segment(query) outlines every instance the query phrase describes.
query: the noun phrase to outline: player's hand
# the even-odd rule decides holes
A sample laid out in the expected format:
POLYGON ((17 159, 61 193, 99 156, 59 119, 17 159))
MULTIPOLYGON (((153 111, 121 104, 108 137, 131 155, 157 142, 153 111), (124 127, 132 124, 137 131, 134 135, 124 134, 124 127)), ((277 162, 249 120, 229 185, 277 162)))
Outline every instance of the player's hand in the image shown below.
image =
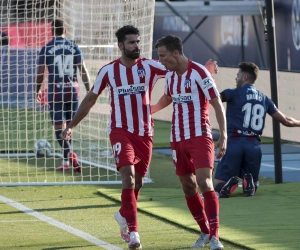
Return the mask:
POLYGON ((72 129, 70 128, 66 128, 65 131, 64 129, 60 135, 60 138, 67 141, 71 139, 72 129))
POLYGON ((205 67, 213 76, 213 74, 217 74, 218 72, 218 68, 217 61, 212 61, 212 59, 210 59, 205 63, 205 67))
POLYGON ((42 97, 42 94, 40 90, 37 94, 36 92, 36 102, 40 102, 42 97))
POLYGON ((227 137, 220 136, 219 140, 216 142, 215 146, 215 150, 217 153, 216 157, 218 160, 222 158, 226 152, 227 144, 227 137))

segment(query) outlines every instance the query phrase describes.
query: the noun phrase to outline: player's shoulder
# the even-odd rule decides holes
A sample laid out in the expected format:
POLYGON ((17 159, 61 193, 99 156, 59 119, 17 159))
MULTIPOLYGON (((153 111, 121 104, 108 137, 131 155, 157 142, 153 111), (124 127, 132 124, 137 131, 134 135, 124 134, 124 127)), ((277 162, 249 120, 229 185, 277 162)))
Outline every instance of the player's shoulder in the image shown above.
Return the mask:
POLYGON ((190 60, 190 66, 192 70, 192 73, 198 75, 202 77, 200 78, 204 78, 212 76, 210 74, 204 65, 194 61, 190 60))
POLYGON ((205 67, 203 64, 201 64, 198 62, 191 60, 190 60, 192 67, 206 68, 205 67))
POLYGON ((192 69, 197 70, 206 70, 205 66, 202 64, 192 60, 190 60, 190 64, 192 69))
POLYGON ((172 78, 175 74, 175 72, 173 71, 167 71, 165 78, 168 79, 168 78, 172 78))
POLYGON ((142 64, 145 64, 158 68, 166 69, 165 68, 159 61, 151 59, 143 58, 138 59, 140 60, 142 64))
POLYGON ((111 70, 113 71, 114 69, 115 64, 120 62, 119 61, 117 58, 116 60, 114 60, 102 66, 99 71, 98 74, 101 72, 107 72, 111 70))
POLYGON ((55 44, 55 40, 52 38, 51 40, 46 43, 43 47, 45 48, 53 46, 55 44))

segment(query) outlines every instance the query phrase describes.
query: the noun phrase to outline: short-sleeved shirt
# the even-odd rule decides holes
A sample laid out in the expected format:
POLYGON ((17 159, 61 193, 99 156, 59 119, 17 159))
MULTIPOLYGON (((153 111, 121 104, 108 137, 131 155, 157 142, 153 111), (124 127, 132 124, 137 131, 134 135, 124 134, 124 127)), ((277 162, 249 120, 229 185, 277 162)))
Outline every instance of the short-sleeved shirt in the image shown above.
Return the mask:
POLYGON ((122 128, 132 133, 142 136, 153 136, 153 123, 150 106, 151 100, 151 93, 156 82, 160 78, 165 77, 166 72, 167 72, 163 65, 155 61, 143 58, 139 58, 134 66, 130 67, 126 67, 121 63, 120 58, 101 68, 92 89, 93 93, 100 95, 105 88, 108 87, 111 109, 111 117, 108 132, 115 128, 122 128))
POLYGON ((258 139, 258 141, 262 133, 265 125, 266 114, 273 115, 278 111, 273 101, 261 92, 257 90, 253 84, 246 84, 239 88, 227 89, 221 92, 222 100, 227 102, 226 116, 227 122, 227 128, 228 140, 231 140, 258 139))
POLYGON ((44 64, 47 66, 49 74, 48 79, 48 98, 49 102, 54 101, 70 101, 79 98, 79 90, 77 82, 77 67, 76 65, 83 62, 83 56, 81 51, 79 47, 73 42, 65 38, 61 37, 55 37, 40 50, 39 54, 38 65, 44 64))
POLYGON ((187 72, 180 76, 174 71, 167 73, 166 78, 165 94, 172 97, 173 103, 172 128, 171 131, 171 142, 176 142, 199 136, 208 136, 212 138, 212 132, 209 117, 209 100, 218 97, 219 93, 217 89, 214 81, 211 75, 204 66, 193 61, 189 60, 187 72))

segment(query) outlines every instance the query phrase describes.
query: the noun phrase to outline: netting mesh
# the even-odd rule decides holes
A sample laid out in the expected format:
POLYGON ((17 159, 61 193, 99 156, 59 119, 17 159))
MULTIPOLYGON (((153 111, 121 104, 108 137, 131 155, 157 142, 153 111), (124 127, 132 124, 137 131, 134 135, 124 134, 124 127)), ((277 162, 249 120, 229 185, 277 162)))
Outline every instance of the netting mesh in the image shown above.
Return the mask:
MULTIPOLYGON (((51 40, 51 21, 57 17, 63 19, 67 30, 66 37, 74 41, 82 50, 86 65, 93 83, 101 67, 120 56, 114 33, 118 28, 128 24, 138 27, 140 31, 141 47, 141 56, 150 58, 152 54, 152 41, 155 0, 41 0, 37 1, 3 0, 0 6, 0 30, 9 37, 9 46, 1 46, 0 89, 0 105, 3 119, 0 123, 0 130, 4 132, 0 134, 1 154, 4 158, 6 168, 0 168, 1 183, 25 182, 29 183, 36 182, 40 183, 97 181, 112 182, 119 180, 111 153, 107 132, 110 109, 107 92, 103 93, 89 115, 75 128, 72 142, 73 148, 84 167, 83 172, 80 176, 69 173, 63 173, 55 171, 61 162, 60 158, 62 151, 56 140, 46 105, 42 105, 35 102, 35 80, 37 56, 41 47, 51 40), (53 156, 46 159, 38 159, 33 152, 35 142, 39 139, 47 139, 51 144, 53 156)), ((80 93, 81 99, 85 96, 86 91, 79 76, 80 93)), ((42 90, 47 92, 47 75, 45 75, 42 90)), ((41 104, 47 104, 47 99, 43 98, 41 104)))

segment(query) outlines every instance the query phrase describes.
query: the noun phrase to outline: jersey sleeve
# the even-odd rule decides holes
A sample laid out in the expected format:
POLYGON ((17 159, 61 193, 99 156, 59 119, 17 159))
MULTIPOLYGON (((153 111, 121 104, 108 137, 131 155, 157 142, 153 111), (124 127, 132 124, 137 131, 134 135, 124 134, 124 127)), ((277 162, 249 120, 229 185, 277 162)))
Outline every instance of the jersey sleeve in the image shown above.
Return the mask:
POLYGON ((153 71, 158 77, 159 78, 164 78, 167 72, 168 72, 164 66, 160 63, 156 61, 152 60, 149 60, 149 65, 152 66, 153 70, 153 71))
POLYGON ((46 64, 46 53, 45 55, 46 49, 44 45, 40 51, 38 57, 38 65, 46 64))
POLYGON ((221 94, 222 98, 222 102, 230 102, 233 98, 234 93, 234 89, 226 89, 222 91, 221 94))
POLYGON ((108 75, 108 73, 106 67, 102 67, 104 68, 101 68, 98 74, 94 84, 91 90, 91 91, 99 96, 103 91, 109 82, 108 75))
POLYGON ((197 81, 201 88, 205 96, 208 100, 214 99, 214 98, 219 96, 219 92, 218 91, 215 83, 214 80, 209 72, 205 69, 204 70, 205 74, 204 75, 202 71, 201 76, 203 77, 199 77, 199 78, 197 81))
POLYGON ((267 113, 272 116, 273 115, 278 112, 278 110, 276 106, 272 100, 267 97, 266 97, 268 104, 268 106, 267 113))
POLYGON ((81 49, 78 47, 79 46, 75 44, 75 48, 74 46, 75 50, 74 59, 74 63, 77 64, 81 63, 85 60, 84 59, 81 49))
POLYGON ((167 81, 165 84, 164 90, 164 94, 171 97, 170 91, 169 88, 167 81))

